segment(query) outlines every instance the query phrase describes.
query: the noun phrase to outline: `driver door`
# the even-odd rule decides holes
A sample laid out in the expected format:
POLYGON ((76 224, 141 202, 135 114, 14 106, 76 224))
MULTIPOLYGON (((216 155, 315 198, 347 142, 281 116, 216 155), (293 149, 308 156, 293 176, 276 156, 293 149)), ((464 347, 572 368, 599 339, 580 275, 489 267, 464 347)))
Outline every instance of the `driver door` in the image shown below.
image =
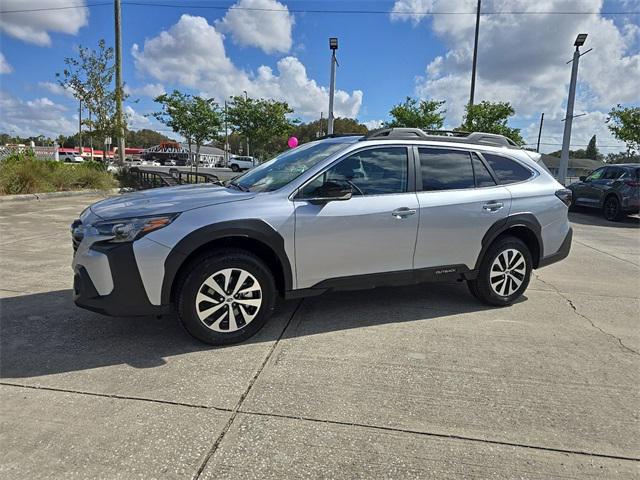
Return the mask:
POLYGON ((418 227, 418 203, 414 185, 413 170, 410 166, 408 149, 402 146, 368 148, 352 154, 340 160, 301 188, 295 199, 295 249, 297 284, 299 288, 309 288, 323 281, 336 278, 412 269, 414 252, 418 227), (312 200, 327 182, 336 183, 348 183, 351 187, 352 195, 350 199, 319 202, 312 200))

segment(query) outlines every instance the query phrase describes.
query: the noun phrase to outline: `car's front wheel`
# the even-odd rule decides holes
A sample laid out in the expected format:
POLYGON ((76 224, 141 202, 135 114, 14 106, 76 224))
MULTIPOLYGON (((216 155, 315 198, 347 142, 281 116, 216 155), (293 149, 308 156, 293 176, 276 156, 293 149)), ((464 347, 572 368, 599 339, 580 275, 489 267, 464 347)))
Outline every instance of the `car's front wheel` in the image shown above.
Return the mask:
POLYGON ((177 311, 180 320, 190 334, 201 341, 214 345, 221 345, 241 342, 251 337, 263 327, 270 316, 275 304, 276 290, 273 275, 261 259, 247 251, 234 249, 224 249, 192 261, 180 278, 176 296, 177 311))
POLYGON ((495 306, 506 306, 511 304, 523 294, 529 284, 532 267, 532 256, 526 244, 517 237, 509 236, 504 236, 498 238, 489 248, 482 260, 477 278, 467 282, 470 292, 478 299, 484 303, 495 306))
POLYGON ((235 164, 232 164, 231 166, 231 170, 234 172, 239 172, 240 170, 239 166, 235 164))

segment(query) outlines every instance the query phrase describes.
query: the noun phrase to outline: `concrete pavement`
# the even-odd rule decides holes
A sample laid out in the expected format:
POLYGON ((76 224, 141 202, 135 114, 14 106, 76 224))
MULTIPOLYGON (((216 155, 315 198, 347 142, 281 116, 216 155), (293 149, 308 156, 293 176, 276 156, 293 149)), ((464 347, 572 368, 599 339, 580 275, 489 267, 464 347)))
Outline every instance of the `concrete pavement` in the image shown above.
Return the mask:
POLYGON ((265 329, 245 344, 222 348, 210 348, 189 338, 172 318, 112 319, 78 309, 71 302, 69 223, 94 197, 86 196, 0 204, 0 477, 44 478, 640 478, 640 288, 640 221, 635 217, 614 225, 587 211, 571 214, 575 233, 572 253, 566 261, 537 271, 524 300, 507 309, 491 309, 478 304, 460 284, 439 284, 341 293, 284 303, 265 329))

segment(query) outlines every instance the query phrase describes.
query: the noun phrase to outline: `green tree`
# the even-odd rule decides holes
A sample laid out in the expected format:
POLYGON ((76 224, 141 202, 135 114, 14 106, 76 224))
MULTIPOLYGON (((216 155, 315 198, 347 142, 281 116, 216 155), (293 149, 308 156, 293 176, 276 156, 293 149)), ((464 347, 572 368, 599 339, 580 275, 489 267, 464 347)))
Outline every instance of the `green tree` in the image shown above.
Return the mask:
MULTIPOLYGON (((162 123, 170 127, 173 131, 186 139, 189 147, 189 158, 192 159, 192 144, 196 145, 196 159, 198 159, 201 146, 206 142, 216 140, 219 136, 222 126, 222 116, 220 108, 213 98, 207 99, 197 96, 192 96, 175 90, 170 94, 164 94, 156 97, 155 101, 161 104, 163 110, 150 114, 162 123)), ((198 162, 196 160, 196 169, 198 162)))
POLYGON ((137 131, 129 130, 126 134, 126 144, 132 147, 147 148, 168 141, 173 141, 169 137, 153 130, 149 129, 142 129, 137 131))
POLYGON ((585 153, 585 158, 587 158, 595 160, 600 156, 596 145, 596 135, 593 135, 591 139, 590 140, 585 153))
POLYGON ((190 160, 192 156, 193 133, 191 130, 189 115, 189 105, 191 101, 191 96, 175 90, 170 94, 163 94, 155 98, 154 101, 160 104, 162 109, 149 115, 155 119, 172 129, 172 131, 186 139, 188 146, 190 160))
POLYGON ((85 134, 98 141, 101 145, 106 137, 117 137, 119 130, 118 120, 115 114, 116 110, 116 94, 114 82, 115 65, 114 60, 114 51, 112 47, 107 47, 105 40, 100 39, 97 51, 87 47, 79 46, 77 58, 69 57, 64 59, 65 67, 62 74, 56 73, 59 85, 72 92, 75 98, 82 101, 84 106, 90 113, 91 119, 85 118, 82 123, 89 128, 90 132, 85 134))
MULTIPOLYGON (((315 140, 320 136, 326 135, 327 125, 327 119, 320 119, 307 123, 301 123, 296 126, 292 134, 297 137, 300 143, 304 143, 315 140)), ((347 134, 351 133, 364 134, 368 132, 367 127, 356 120, 351 118, 336 118, 334 121, 334 134, 347 134)))
POLYGON ((625 143, 627 147, 627 152, 629 156, 640 150, 640 107, 630 107, 624 108, 619 104, 611 110, 606 121, 609 129, 617 139, 625 143))
POLYGON ((436 129, 440 129, 443 127, 446 110, 442 109, 446 101, 428 100, 419 100, 407 96, 404 102, 393 106, 389 113, 393 120, 384 123, 384 127, 399 127, 420 128, 425 130, 436 129))
POLYGON ((219 136, 222 126, 222 117, 219 105, 215 102, 213 98, 207 99, 197 96, 191 98, 188 107, 188 128, 191 135, 196 146, 196 170, 198 165, 200 148, 206 142, 216 140, 219 136))
POLYGON ((232 131, 241 135, 249 144, 250 152, 253 156, 264 159, 285 148, 287 134, 292 132, 298 121, 287 118, 293 111, 286 102, 280 102, 272 100, 247 98, 243 96, 234 96, 227 106, 227 121, 232 131))
POLYGON ((509 118, 515 114, 513 107, 507 102, 496 102, 482 101, 480 103, 466 106, 466 111, 465 116, 459 130, 470 132, 483 132, 504 135, 519 144, 525 143, 520 133, 520 129, 509 127, 507 124, 509 118))

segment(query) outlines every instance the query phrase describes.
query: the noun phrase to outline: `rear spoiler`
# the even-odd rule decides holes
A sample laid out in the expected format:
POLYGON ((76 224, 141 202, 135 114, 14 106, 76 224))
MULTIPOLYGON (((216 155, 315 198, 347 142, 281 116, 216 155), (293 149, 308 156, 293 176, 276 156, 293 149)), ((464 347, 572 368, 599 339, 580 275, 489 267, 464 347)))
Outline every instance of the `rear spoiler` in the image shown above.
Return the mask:
POLYGON ((548 173, 551 174, 551 173, 542 160, 542 155, 539 153, 534 151, 528 150, 524 150, 529 157, 540 166, 548 173))

